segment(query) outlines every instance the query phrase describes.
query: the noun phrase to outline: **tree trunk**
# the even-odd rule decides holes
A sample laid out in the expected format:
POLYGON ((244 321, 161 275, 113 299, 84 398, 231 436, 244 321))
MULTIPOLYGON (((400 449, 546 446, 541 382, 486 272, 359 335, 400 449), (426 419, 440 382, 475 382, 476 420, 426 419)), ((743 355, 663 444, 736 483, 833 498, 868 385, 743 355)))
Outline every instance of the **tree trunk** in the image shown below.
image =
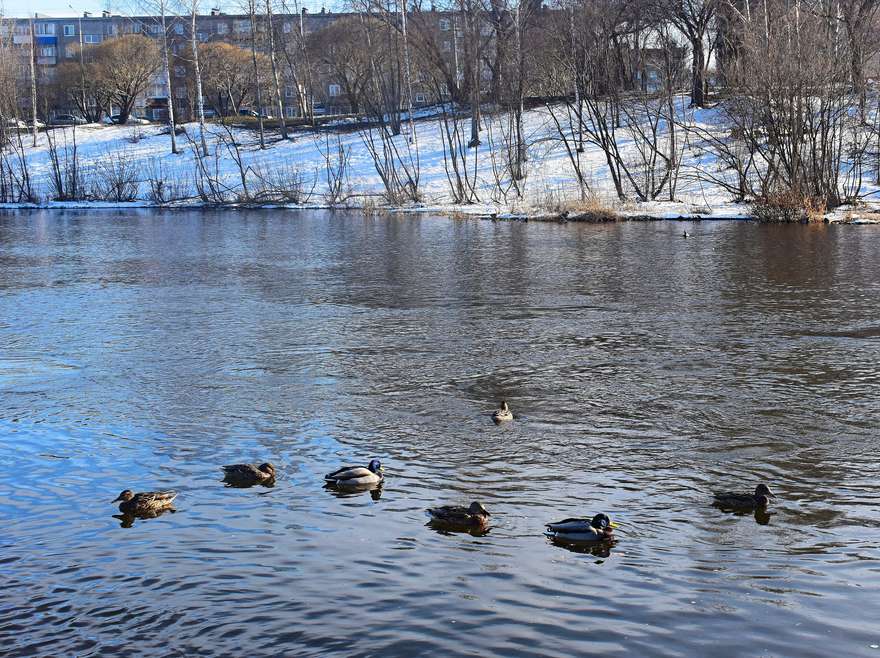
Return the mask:
POLYGON ((287 129, 283 109, 283 103, 279 79, 277 61, 275 49, 275 44, 274 29, 272 17, 271 0, 266 0, 267 23, 267 32, 269 40, 269 49, 271 66, 277 110, 279 114, 279 118, 281 134, 283 139, 288 139, 287 129))
POLYGON ((160 5, 162 37, 162 54, 168 95, 167 98, 171 143, 171 151, 174 155, 178 153, 176 142, 176 129, 172 96, 171 75, 169 63, 167 33, 165 10, 165 4, 163 1, 160 5))
POLYGON ((705 54, 703 41, 700 37, 699 39, 692 39, 692 80, 691 103, 692 107, 705 107, 705 54))
POLYGON ((198 7, 198 0, 193 0, 191 10, 191 45, 193 57, 193 63, 196 86, 197 115, 199 120, 200 130, 200 145, 202 150, 203 156, 207 157, 208 151, 205 136, 204 100, 200 68, 196 27, 196 19, 198 7))
POLYGON ((256 51, 256 21, 255 0, 250 0, 249 4, 250 18, 250 28, 252 59, 254 72, 255 96, 257 107, 259 134, 260 149, 265 151, 264 127, 262 113, 262 103, 261 84, 257 62, 256 51))

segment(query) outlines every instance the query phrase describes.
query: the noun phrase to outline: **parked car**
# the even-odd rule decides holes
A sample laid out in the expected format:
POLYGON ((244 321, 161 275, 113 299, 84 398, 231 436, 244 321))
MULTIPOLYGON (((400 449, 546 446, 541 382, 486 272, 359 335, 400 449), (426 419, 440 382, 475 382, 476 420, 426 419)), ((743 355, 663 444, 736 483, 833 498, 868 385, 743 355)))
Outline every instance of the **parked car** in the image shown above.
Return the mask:
MULTIPOLYGON (((39 129, 45 128, 46 124, 38 120, 37 120, 35 125, 39 129)), ((27 126, 30 127, 34 125, 34 121, 30 118, 27 122, 27 126)))
POLYGON ((207 119, 217 118, 218 114, 213 108, 209 108, 205 107, 203 110, 204 118, 207 119))
POLYGON ((12 118, 4 119, 3 118, 2 122, 5 127, 15 129, 24 130, 28 128, 28 126, 25 122, 18 119, 12 118))
MULTIPOLYGON (((128 125, 148 125, 150 121, 130 114, 126 123, 128 125)), ((104 118, 103 123, 110 125, 119 124, 122 116, 118 114, 113 115, 110 115, 104 118)))
POLYGON ((249 109, 239 109, 239 115, 248 117, 268 119, 274 118, 270 115, 265 114, 261 114, 253 110, 249 109))
POLYGON ((85 119, 81 117, 69 114, 56 115, 52 121, 52 125, 60 126, 71 125, 82 125, 88 123, 85 119))

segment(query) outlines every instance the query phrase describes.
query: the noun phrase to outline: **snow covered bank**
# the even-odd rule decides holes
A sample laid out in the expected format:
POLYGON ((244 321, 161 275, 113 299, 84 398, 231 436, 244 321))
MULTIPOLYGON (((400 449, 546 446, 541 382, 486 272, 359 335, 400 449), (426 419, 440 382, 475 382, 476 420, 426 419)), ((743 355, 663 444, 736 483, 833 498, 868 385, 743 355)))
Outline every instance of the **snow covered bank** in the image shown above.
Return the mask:
MULTIPOLYGON (((4 203, 0 208, 29 207, 78 208, 210 205, 219 198, 226 205, 271 205, 287 207, 349 207, 384 208, 400 205, 389 203, 382 175, 364 132, 297 132, 292 140, 283 141, 276 135, 267 135, 266 149, 260 149, 255 131, 210 125, 205 139, 208 155, 199 157, 200 137, 198 124, 187 124, 185 137, 178 137, 179 154, 170 153, 170 139, 160 126, 115 126, 89 125, 40 133, 35 148, 25 138, 22 150, 35 203, 4 203), (73 200, 52 201, 65 178, 78 180, 73 200)), ((402 134, 393 141, 417 179, 419 202, 406 204, 404 209, 514 218, 520 217, 577 219, 597 210, 604 216, 610 211, 623 218, 668 218, 741 219, 750 217, 749 205, 733 203, 728 191, 697 174, 715 167, 717 176, 724 175, 717 161, 697 149, 684 147, 674 201, 618 202, 604 152, 588 143, 580 157, 582 174, 590 191, 590 200, 584 200, 567 152, 548 109, 541 108, 526 112, 524 128, 528 154, 524 178, 513 187, 505 180, 501 141, 490 136, 501 131, 489 128, 487 143, 466 153, 473 203, 456 204, 448 143, 444 141, 444 123, 437 119, 417 122, 415 141, 402 134)), ((693 122, 711 126, 712 111, 692 113, 693 122)), ((834 213, 832 220, 853 220, 851 209, 834 213)), ((636 152, 635 144, 623 146, 636 152)))

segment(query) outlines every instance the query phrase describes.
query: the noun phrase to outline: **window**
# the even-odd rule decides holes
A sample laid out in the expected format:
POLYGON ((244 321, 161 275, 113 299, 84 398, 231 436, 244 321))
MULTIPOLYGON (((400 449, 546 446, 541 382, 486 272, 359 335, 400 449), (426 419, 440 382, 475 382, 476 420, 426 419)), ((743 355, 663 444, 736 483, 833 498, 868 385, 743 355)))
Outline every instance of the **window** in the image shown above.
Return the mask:
POLYGON ((294 106, 286 106, 285 109, 285 115, 289 118, 295 118, 297 115, 297 108, 294 106))
POLYGON ((150 25, 148 29, 150 33, 155 34, 159 34, 161 31, 161 27, 162 26, 157 23, 155 24, 150 25))
POLYGON ((227 23, 222 22, 217 24, 217 34, 224 34, 228 33, 228 27, 227 23))
POLYGON ((38 53, 40 57, 55 57, 56 53, 56 46, 44 46, 40 47, 38 53))
POLYGON ((425 94, 421 93, 416 93, 415 96, 415 102, 419 104, 423 104, 427 102, 427 98, 425 94))
POLYGON ((67 44, 65 47, 65 57, 72 58, 76 57, 77 53, 77 48, 75 44, 67 44))
POLYGON ((250 20, 237 20, 233 22, 234 32, 239 33, 249 32, 251 28, 250 20))
POLYGON ((449 19, 440 19, 439 24, 440 30, 443 31, 449 31, 451 28, 451 24, 449 19))
POLYGON ((55 23, 37 23, 35 29, 37 35, 55 35, 55 23))
POLYGON ((291 23, 289 22, 284 22, 282 27, 283 33, 287 34, 291 32, 292 28, 291 23))
POLYGON ((448 52, 452 50, 452 45, 450 40, 444 40, 442 43, 442 51, 444 52, 448 52))
POLYGON ((83 39, 84 43, 91 44, 97 44, 101 42, 101 35, 87 34, 88 35, 83 35, 83 39))
POLYGON ((341 89, 340 85, 336 84, 329 84, 328 87, 328 95, 331 97, 339 97, 341 94, 341 89))
POLYGON ((200 42, 205 42, 209 39, 207 33, 203 32, 197 32, 197 40, 200 42))
POLYGON ((181 23, 175 23, 174 28, 174 30, 175 34, 179 35, 183 35, 184 33, 184 25, 181 23))
POLYGON ((295 98, 296 96, 295 91, 293 88, 289 87, 285 87, 285 89, 284 94, 285 98, 295 98))
POLYGON ((185 77, 186 75, 186 68, 183 66, 179 66, 179 65, 174 67, 174 72, 175 76, 180 77, 185 77))
POLYGON ((180 99, 187 99, 187 92, 186 88, 181 86, 175 88, 174 93, 175 98, 180 99))
POLYGON ((75 24, 65 24, 63 27, 63 32, 64 36, 75 36, 75 24))

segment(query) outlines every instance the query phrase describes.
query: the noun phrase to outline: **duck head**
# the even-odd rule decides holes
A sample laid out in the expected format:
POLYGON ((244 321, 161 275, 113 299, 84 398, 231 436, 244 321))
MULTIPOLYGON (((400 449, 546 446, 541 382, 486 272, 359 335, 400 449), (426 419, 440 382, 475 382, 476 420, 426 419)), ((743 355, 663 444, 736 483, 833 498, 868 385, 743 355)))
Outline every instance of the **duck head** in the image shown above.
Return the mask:
POLYGON ((264 463, 259 465, 258 469, 262 472, 267 474, 272 477, 276 476, 275 475, 275 470, 274 466, 270 463, 264 463))
POLYGON ((372 459, 368 466, 368 470, 376 474, 380 474, 384 472, 384 468, 382 467, 381 462, 377 459, 372 459))
POLYGON ((597 530, 607 535, 612 533, 614 528, 618 527, 618 524, 612 522, 609 516, 603 513, 599 513, 592 518, 590 525, 597 530))
POLYGON ((113 503, 121 501, 126 502, 132 499, 135 496, 131 490, 126 489, 121 492, 117 498, 112 501, 113 503))
POLYGON ((500 406, 500 410, 505 411, 509 411, 508 402, 507 404, 506 400, 502 400, 500 406))
POLYGON ((481 503, 475 501, 471 503, 468 509, 470 514, 477 516, 492 516, 485 508, 481 503))
POLYGON ((761 483, 756 486, 754 495, 756 502, 761 506, 766 506, 769 502, 769 498, 776 498, 775 494, 770 489, 765 483, 761 483))

